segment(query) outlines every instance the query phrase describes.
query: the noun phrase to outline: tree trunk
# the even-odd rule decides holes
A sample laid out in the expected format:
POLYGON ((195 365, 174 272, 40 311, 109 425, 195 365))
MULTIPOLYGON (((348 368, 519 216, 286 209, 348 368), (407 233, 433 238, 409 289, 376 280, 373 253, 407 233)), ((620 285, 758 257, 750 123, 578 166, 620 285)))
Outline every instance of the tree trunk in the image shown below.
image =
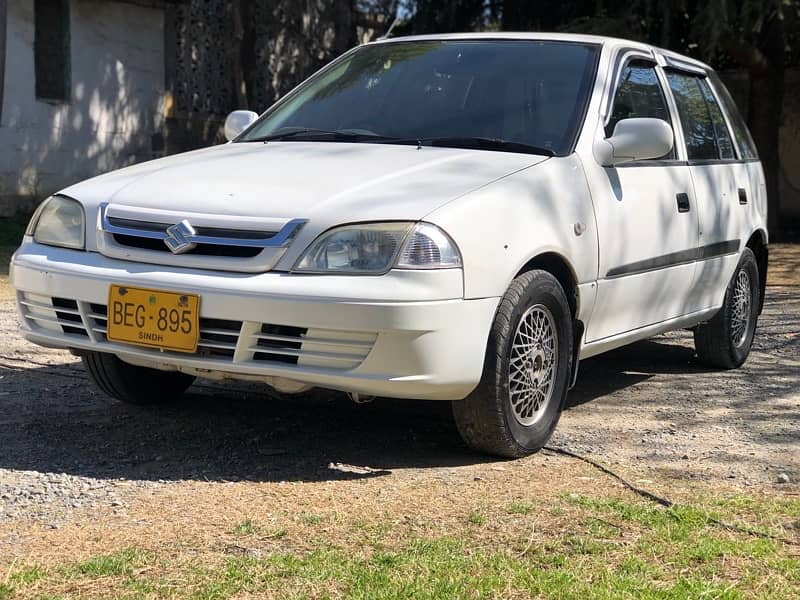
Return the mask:
POLYGON ((779 143, 779 131, 782 121, 782 114, 785 83, 784 44, 785 40, 782 20, 774 17, 764 30, 763 54, 767 64, 750 69, 750 89, 748 107, 748 123, 759 153, 765 176, 768 201, 768 228, 771 241, 778 241, 782 238, 781 206, 778 183, 780 168, 779 143))
POLYGON ((248 103, 247 90, 243 60, 244 50, 244 29, 242 15, 242 5, 241 0, 233 0, 230 7, 233 26, 233 39, 231 43, 231 61, 233 83, 236 100, 236 109, 248 109, 248 103))

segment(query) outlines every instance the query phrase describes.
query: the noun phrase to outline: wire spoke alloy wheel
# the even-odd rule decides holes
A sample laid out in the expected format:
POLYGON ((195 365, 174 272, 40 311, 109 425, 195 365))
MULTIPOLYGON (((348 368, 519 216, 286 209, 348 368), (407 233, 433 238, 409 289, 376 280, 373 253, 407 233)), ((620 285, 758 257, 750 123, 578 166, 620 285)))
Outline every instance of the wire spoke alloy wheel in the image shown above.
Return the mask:
POLYGON ((751 308, 752 294, 750 277, 747 271, 742 268, 737 275, 733 290, 731 321, 731 339, 735 347, 741 346, 747 338, 751 316, 751 308))
POLYGON ((558 342, 554 317, 548 308, 540 303, 527 309, 520 319, 513 337, 508 372, 508 392, 512 412, 517 422, 524 426, 530 426, 537 422, 545 412, 553 395, 558 364, 558 342))

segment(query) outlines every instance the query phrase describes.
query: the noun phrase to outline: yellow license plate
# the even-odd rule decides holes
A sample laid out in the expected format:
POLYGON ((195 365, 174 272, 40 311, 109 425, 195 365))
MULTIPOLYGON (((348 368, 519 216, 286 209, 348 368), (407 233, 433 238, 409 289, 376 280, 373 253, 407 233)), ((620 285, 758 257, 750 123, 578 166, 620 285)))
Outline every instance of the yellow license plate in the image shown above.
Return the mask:
POLYGON ((107 315, 107 338, 112 341, 128 343, 182 352, 196 352, 199 334, 199 295, 137 288, 120 285, 110 285, 107 315))

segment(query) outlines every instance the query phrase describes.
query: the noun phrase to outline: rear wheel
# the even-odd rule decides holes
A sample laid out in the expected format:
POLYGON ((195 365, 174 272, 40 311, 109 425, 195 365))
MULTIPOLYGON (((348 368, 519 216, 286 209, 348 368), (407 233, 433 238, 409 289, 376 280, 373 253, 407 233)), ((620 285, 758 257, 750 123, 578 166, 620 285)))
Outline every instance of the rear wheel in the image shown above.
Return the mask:
POLYGON ((166 403, 180 397, 193 382, 195 377, 174 371, 164 371, 128 364, 110 353, 90 352, 82 356, 82 362, 96 385, 103 393, 122 402, 139 405, 149 405, 166 403))
POLYGON ((743 252, 738 266, 727 288, 723 305, 719 312, 709 321, 698 326, 694 332, 695 347, 701 361, 713 366, 728 369, 737 368, 745 362, 751 347, 757 322, 759 303, 759 275, 755 256, 748 247, 743 252))
POLYGON ((535 452, 545 445, 557 423, 565 401, 572 353, 572 319, 566 296, 558 281, 549 273, 537 270, 523 274, 514 280, 500 303, 490 334, 482 379, 477 388, 466 399, 453 402, 453 413, 459 432, 466 443, 476 450, 506 457, 519 457, 535 452))

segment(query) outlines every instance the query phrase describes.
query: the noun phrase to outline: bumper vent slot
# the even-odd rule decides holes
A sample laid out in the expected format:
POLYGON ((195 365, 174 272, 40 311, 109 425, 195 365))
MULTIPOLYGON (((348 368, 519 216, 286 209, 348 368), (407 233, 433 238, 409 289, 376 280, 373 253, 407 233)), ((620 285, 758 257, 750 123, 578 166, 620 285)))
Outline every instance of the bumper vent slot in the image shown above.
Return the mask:
POLYGON ((296 365, 302 348, 302 338, 308 330, 304 328, 266 324, 262 324, 260 332, 257 336, 257 341, 252 360, 278 362, 296 365))
POLYGON ((53 298, 20 292, 18 297, 23 317, 31 328, 60 332, 67 335, 73 335, 83 337, 88 337, 88 333, 84 325, 77 302, 73 300, 61 298, 53 298))
MULTIPOLYGON (((370 352, 377 338, 377 332, 339 331, 205 317, 201 317, 197 352, 193 355, 175 354, 183 359, 193 356, 199 360, 214 361, 222 371, 227 363, 242 362, 282 365, 288 368, 323 368, 338 371, 350 370, 359 366, 370 352)), ((108 319, 106 305, 30 294, 20 292, 18 297, 26 323, 34 330, 44 330, 50 334, 67 337, 78 336, 89 339, 98 351, 110 351, 107 336, 108 319)), ((135 345, 136 350, 164 356, 172 353, 135 345)))
POLYGON ((198 342, 198 355, 208 357, 219 357, 233 359, 242 325, 241 321, 206 318, 200 318, 200 338, 198 342))

